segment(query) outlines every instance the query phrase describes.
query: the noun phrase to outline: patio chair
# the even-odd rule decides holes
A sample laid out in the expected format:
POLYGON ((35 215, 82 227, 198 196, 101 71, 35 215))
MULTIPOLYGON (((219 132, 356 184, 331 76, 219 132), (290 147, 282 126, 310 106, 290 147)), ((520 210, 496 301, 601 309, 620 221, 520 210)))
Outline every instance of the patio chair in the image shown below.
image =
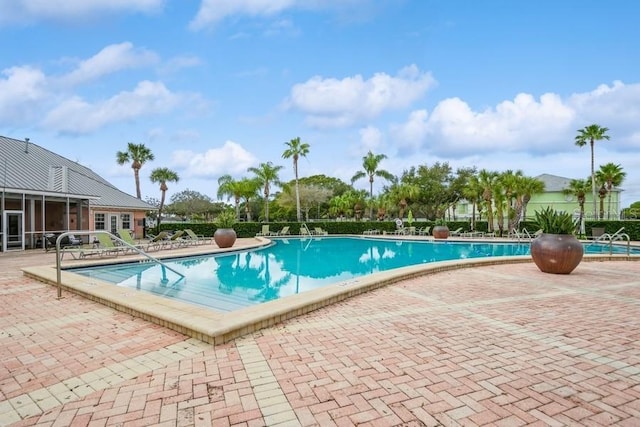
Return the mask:
POLYGON ((399 235, 404 235, 408 234, 408 230, 407 227, 401 227, 399 228, 398 228, 393 232, 390 234, 399 235))
POLYGON ((167 231, 161 231, 157 236, 149 235, 150 239, 146 246, 145 251, 154 250, 160 250, 168 245, 168 241, 169 235, 167 231))
POLYGON ((185 231, 183 230, 179 230, 174 233, 174 234, 170 236, 168 240, 169 246, 170 249, 179 248, 184 246, 188 246, 190 243, 187 238, 184 237, 185 231))
POLYGON ((99 233, 95 236, 97 237, 99 246, 95 249, 98 249, 99 255, 113 255, 118 256, 119 254, 123 254, 129 251, 129 248, 125 246, 119 246, 114 243, 109 235, 103 233, 99 233))
POLYGON ((302 236, 308 236, 312 235, 312 232, 305 226, 301 226, 300 229, 299 234, 302 236))
POLYGON ((118 236, 126 243, 132 247, 133 247, 139 250, 144 250, 144 245, 141 244, 135 241, 130 231, 125 229, 121 229, 117 231, 118 236))
MULTIPOLYGON (((61 239, 60 244, 60 248, 63 249, 67 247, 79 247, 83 245, 83 241, 75 236, 76 235, 71 234, 66 236, 61 239)), ((49 233, 44 235, 45 251, 55 250, 56 244, 57 239, 59 235, 49 233)))
POLYGON ((591 236, 589 236, 589 239, 594 240, 599 240, 605 233, 605 227, 592 227, 591 230, 591 236))
POLYGON ((319 235, 328 235, 328 232, 324 230, 320 227, 314 227, 314 234, 319 235))
POLYGON ((74 234, 71 234, 61 239, 61 245, 64 247, 70 246, 73 247, 81 246, 83 245, 83 241, 75 236, 74 234))
POLYGON ((427 226, 420 228, 418 231, 418 235, 429 236, 430 234, 431 226, 427 226))
POLYGON ((203 244, 210 243, 212 242, 212 238, 207 237, 203 235, 197 235, 193 230, 188 228, 183 230, 187 234, 186 238, 192 240, 194 244, 198 245, 203 244))
POLYGON ((71 255, 74 259, 83 259, 95 255, 101 256, 105 251, 100 248, 80 246, 68 246, 61 249, 61 260, 67 254, 71 255))
POLYGON ((450 231, 450 236, 457 236, 459 237, 463 231, 463 227, 460 227, 455 230, 450 231))
POLYGON ((290 233, 289 228, 291 227, 287 226, 284 226, 283 228, 275 233, 275 235, 281 236, 285 235, 289 235, 290 233))
POLYGON ((261 231, 257 233, 256 232, 256 236, 266 236, 270 235, 270 229, 269 231, 270 226, 267 224, 263 225, 262 226, 261 231))

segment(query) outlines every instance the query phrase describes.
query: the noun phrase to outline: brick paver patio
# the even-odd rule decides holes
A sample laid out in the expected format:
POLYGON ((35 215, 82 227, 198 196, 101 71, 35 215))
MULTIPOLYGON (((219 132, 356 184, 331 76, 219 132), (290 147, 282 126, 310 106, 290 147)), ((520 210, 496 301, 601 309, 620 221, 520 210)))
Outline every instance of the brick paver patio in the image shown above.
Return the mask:
POLYGON ((455 270, 403 281, 214 347, 67 293, 57 301, 55 288, 24 277, 18 267, 54 262, 52 254, 0 254, 0 425, 25 426, 323 426, 550 425, 594 425, 639 426, 640 422, 640 262, 584 262, 569 276, 541 274, 532 263, 455 270))

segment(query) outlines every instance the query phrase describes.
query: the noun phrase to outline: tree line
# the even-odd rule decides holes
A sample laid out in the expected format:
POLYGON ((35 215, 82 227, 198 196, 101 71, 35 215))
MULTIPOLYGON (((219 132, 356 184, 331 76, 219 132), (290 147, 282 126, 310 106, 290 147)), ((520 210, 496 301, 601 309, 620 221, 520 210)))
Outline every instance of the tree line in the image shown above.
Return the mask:
MULTIPOLYGON (((167 184, 179 182, 179 175, 165 166, 153 169, 148 179, 159 185, 161 199, 147 198, 148 203, 159 209, 148 214, 160 224, 164 214, 194 221, 209 221, 230 206, 234 209, 238 220, 267 222, 274 221, 307 221, 313 219, 360 219, 380 220, 398 217, 404 218, 409 209, 414 216, 433 220, 439 218, 455 220, 457 204, 464 199, 472 205, 472 222, 477 218, 485 218, 491 227, 507 223, 510 230, 516 227, 519 221, 526 216, 527 205, 533 195, 544 192, 544 184, 535 178, 526 176, 519 170, 493 171, 471 167, 453 170, 447 162, 412 166, 396 176, 381 167, 386 155, 369 151, 362 159, 362 169, 355 172, 349 183, 324 175, 299 177, 299 159, 309 155, 311 146, 297 137, 286 142, 282 158, 292 160, 294 179, 289 182, 281 182, 279 175, 284 166, 266 162, 247 169, 248 176, 237 178, 227 175, 219 176, 216 200, 191 189, 174 194, 166 204, 167 184), (368 191, 355 189, 354 184, 361 179, 368 179, 368 191), (373 190, 376 178, 384 182, 380 194, 374 195, 373 190)), ((575 140, 577 146, 589 145, 591 149, 591 176, 583 180, 573 180, 563 192, 576 196, 583 216, 585 195, 592 192, 594 204, 593 212, 598 212, 595 200, 600 199, 600 217, 604 219, 604 199, 608 194, 610 212, 612 190, 620 186, 627 175, 619 164, 608 163, 595 170, 594 155, 595 141, 609 140, 608 129, 594 124, 579 130, 575 140)), ((134 173, 137 197, 141 199, 140 182, 140 170, 146 162, 154 160, 154 154, 143 144, 128 143, 127 151, 118 151, 116 155, 118 164, 130 163, 134 173)))

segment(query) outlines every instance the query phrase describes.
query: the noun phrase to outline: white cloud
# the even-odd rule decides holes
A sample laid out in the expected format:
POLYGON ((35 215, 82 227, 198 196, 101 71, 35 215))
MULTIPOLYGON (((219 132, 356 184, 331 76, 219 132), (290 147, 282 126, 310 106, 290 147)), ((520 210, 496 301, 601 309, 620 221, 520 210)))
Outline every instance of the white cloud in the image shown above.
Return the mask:
POLYGON ((289 98, 285 103, 288 108, 298 110, 307 115, 306 121, 309 125, 320 128, 332 128, 348 126, 362 120, 375 118, 387 110, 406 108, 424 95, 427 90, 436 83, 429 73, 422 73, 414 64, 403 69, 394 77, 384 73, 378 73, 366 81, 362 76, 358 75, 340 80, 332 78, 313 77, 305 83, 297 84, 293 87, 289 98))
POLYGON ((596 167, 609 162, 620 164, 628 174, 623 186, 625 200, 637 200, 639 186, 636 172, 640 159, 637 155, 640 144, 638 121, 640 114, 640 84, 627 85, 615 81, 612 86, 602 85, 592 91, 572 95, 566 99, 551 93, 543 95, 538 99, 528 94, 518 94, 514 99, 501 102, 492 108, 476 111, 460 98, 446 99, 438 103, 430 114, 425 109, 413 110, 404 122, 390 125, 387 138, 394 146, 385 149, 387 154, 397 148, 398 157, 390 157, 387 169, 397 174, 408 165, 432 164, 438 161, 449 162, 453 168, 475 166, 492 170, 521 169, 531 176, 547 173, 573 178, 587 177, 590 172, 589 149, 576 147, 574 143, 577 130, 593 123, 608 127, 611 140, 599 142, 596 147, 596 167))
POLYGON ((12 127, 37 124, 49 130, 73 134, 85 134, 96 130, 107 124, 134 119, 143 116, 164 114, 180 106, 185 106, 184 110, 194 111, 208 109, 207 103, 199 95, 184 93, 173 93, 161 82, 142 81, 131 91, 124 91, 115 94, 107 93, 102 100, 89 100, 79 92, 83 84, 98 81, 106 75, 119 72, 126 69, 154 64, 159 60, 156 54, 148 50, 135 48, 131 43, 126 42, 107 46, 88 59, 76 62, 77 66, 69 73, 56 76, 47 75, 43 70, 30 66, 12 67, 0 71, 0 126, 8 126, 12 127))
POLYGON ((428 125, 427 121, 428 117, 428 112, 424 109, 416 110, 411 112, 406 122, 398 125, 391 125, 390 132, 392 139, 396 142, 400 153, 410 153, 419 150, 423 143, 426 141, 428 132, 428 125))
POLYGON ((38 115, 38 108, 40 104, 50 96, 47 87, 46 77, 42 71, 28 66, 22 67, 14 67, 3 70, 0 76, 0 125, 9 125, 13 126, 27 123, 38 115))
POLYGON ((365 154, 369 151, 377 152, 382 146, 384 139, 382 132, 377 128, 372 126, 368 126, 359 130, 360 138, 360 149, 359 151, 363 154, 365 154))
POLYGON ((631 126, 636 133, 640 115, 640 84, 634 84, 626 85, 619 81, 615 81, 611 86, 601 85, 591 92, 574 94, 567 101, 568 105, 575 110, 578 120, 578 128, 594 123, 607 127, 611 130, 612 143, 620 145, 626 149, 638 150, 638 139, 631 137, 628 131, 631 126))
POLYGON ((178 93, 173 93, 161 83, 157 82, 144 81, 139 83, 133 91, 122 92, 102 102, 92 104, 77 96, 67 99, 47 114, 42 124, 47 128, 63 133, 80 134, 92 132, 110 123, 135 119, 142 116, 164 114, 191 100, 191 96, 178 93))
POLYGON ((42 0, 0 0, 0 24, 25 23, 49 20, 62 21, 69 21, 90 18, 99 17, 106 13, 127 13, 132 12, 153 13, 162 9, 166 0, 66 0, 62 1, 42 0))
POLYGON ((446 99, 437 104, 430 116, 425 110, 412 111, 406 123, 392 125, 391 131, 401 150, 412 151, 427 147, 432 153, 444 155, 487 152, 487 150, 510 151, 527 150, 531 152, 544 152, 559 141, 574 124, 575 112, 555 94, 543 94, 538 101, 528 94, 520 93, 511 101, 503 101, 494 108, 477 112, 472 110, 467 103, 458 98, 446 99))
POLYGON ((278 36, 279 35, 298 36, 301 32, 299 28, 295 26, 291 20, 287 19, 281 19, 271 23, 268 28, 266 28, 263 34, 268 37, 278 36))
POLYGON ((81 61, 76 69, 63 77, 62 80, 68 84, 75 85, 95 80, 105 75, 126 69, 151 65, 157 63, 159 59, 155 53, 145 49, 135 48, 132 43, 128 42, 117 44, 108 45, 95 55, 88 59, 81 61))
POLYGON ((380 3, 372 0, 203 0, 196 16, 190 24, 191 29, 198 30, 216 24, 228 17, 232 16, 245 15, 253 17, 271 17, 292 9, 313 10, 317 11, 330 10, 337 13, 338 18, 342 21, 353 21, 368 17, 380 7, 380 3))
POLYGON ((161 68, 160 72, 163 74, 170 74, 175 73, 184 69, 189 68, 196 67, 202 64, 202 60, 198 57, 193 55, 183 55, 181 56, 177 56, 168 60, 161 68))
POLYGON ((194 177, 218 177, 225 174, 235 175, 240 174, 244 174, 248 168, 257 164, 257 158, 245 149, 238 143, 228 140, 221 147, 210 149, 203 153, 198 153, 188 150, 178 150, 173 152, 172 157, 172 164, 176 167, 184 169, 185 176, 194 177))
POLYGON ((228 16, 239 14, 245 14, 253 16, 267 16, 276 14, 301 2, 298 0, 202 0, 200 8, 196 16, 190 24, 190 27, 197 30, 212 24, 215 24, 228 16))

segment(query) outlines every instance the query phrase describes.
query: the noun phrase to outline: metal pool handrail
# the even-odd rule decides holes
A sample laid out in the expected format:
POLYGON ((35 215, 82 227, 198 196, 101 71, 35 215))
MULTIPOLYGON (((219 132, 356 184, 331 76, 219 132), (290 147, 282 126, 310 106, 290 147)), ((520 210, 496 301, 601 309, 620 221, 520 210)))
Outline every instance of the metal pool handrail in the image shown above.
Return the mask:
POLYGON ((630 237, 627 233, 623 233, 624 227, 619 229, 619 230, 612 234, 604 233, 595 240, 594 243, 603 242, 604 244, 608 242, 609 246, 609 254, 612 255, 613 251, 613 242, 620 240, 626 240, 627 244, 627 256, 630 256, 630 251, 631 247, 630 242, 630 237))
POLYGON ((175 273, 181 277, 180 280, 185 278, 185 275, 172 268, 158 259, 150 255, 141 249, 128 243, 120 238, 105 230, 96 230, 94 231, 68 231, 59 235, 56 240, 56 261, 57 283, 57 297, 59 300, 62 296, 61 275, 61 260, 62 252, 60 246, 61 238, 71 235, 86 235, 105 234, 107 235, 129 249, 134 251, 150 260, 175 273))

